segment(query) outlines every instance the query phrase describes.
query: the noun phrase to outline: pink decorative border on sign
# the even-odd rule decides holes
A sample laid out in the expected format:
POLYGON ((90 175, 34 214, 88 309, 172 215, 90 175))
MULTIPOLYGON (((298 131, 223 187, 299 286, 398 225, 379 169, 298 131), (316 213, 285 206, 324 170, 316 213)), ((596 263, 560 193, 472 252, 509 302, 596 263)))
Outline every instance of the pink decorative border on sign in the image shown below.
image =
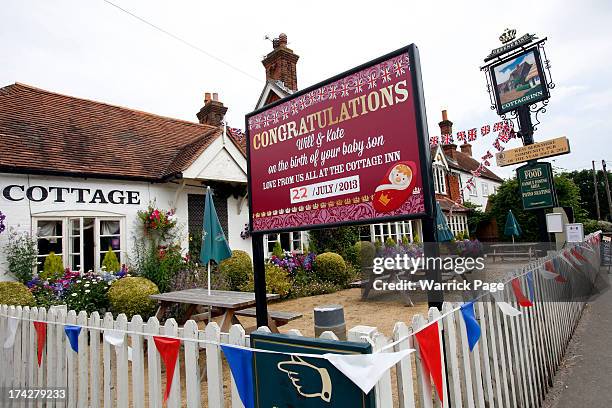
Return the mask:
POLYGON ((277 106, 271 109, 249 118, 248 125, 250 130, 264 128, 298 114, 303 110, 327 100, 361 94, 377 87, 380 80, 384 84, 390 82, 393 77, 400 77, 406 74, 410 67, 409 54, 405 53, 346 77, 277 106))
POLYGON ((397 215, 421 213, 425 212, 424 203, 424 196, 421 192, 411 196, 401 207, 394 211, 386 213, 377 212, 373 207, 371 202, 344 205, 325 208, 314 209, 288 214, 267 216, 253 219, 253 226, 255 230, 270 230, 286 228, 301 225, 305 228, 311 225, 330 224, 349 221, 364 220, 397 215))

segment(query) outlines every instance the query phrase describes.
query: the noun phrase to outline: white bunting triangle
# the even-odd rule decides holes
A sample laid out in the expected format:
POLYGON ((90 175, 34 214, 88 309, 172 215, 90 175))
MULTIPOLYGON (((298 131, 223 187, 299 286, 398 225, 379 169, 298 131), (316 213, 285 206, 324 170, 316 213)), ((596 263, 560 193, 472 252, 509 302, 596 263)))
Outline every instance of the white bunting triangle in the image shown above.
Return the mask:
POLYGON ((540 274, 544 279, 551 280, 556 278, 560 275, 559 274, 546 270, 544 266, 542 266, 539 270, 540 274))
POLYGON ((502 300, 501 294, 497 293, 492 293, 491 291, 491 294, 495 300, 495 303, 503 314, 509 316, 514 317, 520 315, 522 312, 514 307, 508 303, 502 300))
POLYGON ((322 356, 326 359, 355 384, 365 393, 369 393, 385 372, 411 353, 415 351, 414 349, 408 349, 397 352, 389 353, 382 352, 373 354, 342 355, 340 354, 325 354, 322 356))
POLYGON ((4 349, 8 349, 13 347, 15 341, 16 333, 19 321, 18 319, 13 317, 9 317, 8 322, 8 330, 9 332, 4 344, 4 349))
POLYGON ((105 330, 104 335, 104 340, 115 347, 123 345, 125 337, 125 333, 121 331, 115 330, 105 330))

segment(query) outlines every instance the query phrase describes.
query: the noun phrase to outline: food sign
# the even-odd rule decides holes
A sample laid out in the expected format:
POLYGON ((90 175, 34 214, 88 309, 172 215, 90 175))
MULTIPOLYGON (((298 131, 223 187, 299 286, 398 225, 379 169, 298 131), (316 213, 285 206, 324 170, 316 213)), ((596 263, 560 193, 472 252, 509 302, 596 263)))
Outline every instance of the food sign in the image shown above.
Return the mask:
POLYGON ((423 217, 430 210, 425 198, 429 188, 423 181, 427 171, 426 133, 416 46, 412 45, 293 95, 247 116, 247 137, 249 189, 252 231, 267 232, 388 220, 423 217))

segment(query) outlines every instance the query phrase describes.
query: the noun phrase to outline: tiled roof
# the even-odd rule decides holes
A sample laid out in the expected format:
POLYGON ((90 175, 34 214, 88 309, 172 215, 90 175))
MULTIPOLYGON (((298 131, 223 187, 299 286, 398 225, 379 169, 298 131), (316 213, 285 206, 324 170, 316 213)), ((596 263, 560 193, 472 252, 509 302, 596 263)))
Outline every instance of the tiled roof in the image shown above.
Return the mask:
POLYGON ((452 208, 452 213, 463 212, 470 212, 470 209, 458 203, 457 203, 446 197, 436 194, 436 199, 439 204, 441 209, 445 212, 450 212, 452 208))
POLYGON ((58 174, 81 176, 154 180, 162 180, 179 173, 191 164, 220 133, 220 128, 161 116, 99 102, 59 94, 17 83, 0 89, 0 144, 3 148, 0 157, 0 171, 58 174))
MULTIPOLYGON (((471 156, 458 150, 453 152, 454 158, 450 157, 451 156, 445 154, 449 167, 451 168, 469 173, 479 167, 480 163, 471 156)), ((488 168, 484 167, 481 171, 481 177, 486 178, 502 183, 503 179, 494 173, 488 168)))

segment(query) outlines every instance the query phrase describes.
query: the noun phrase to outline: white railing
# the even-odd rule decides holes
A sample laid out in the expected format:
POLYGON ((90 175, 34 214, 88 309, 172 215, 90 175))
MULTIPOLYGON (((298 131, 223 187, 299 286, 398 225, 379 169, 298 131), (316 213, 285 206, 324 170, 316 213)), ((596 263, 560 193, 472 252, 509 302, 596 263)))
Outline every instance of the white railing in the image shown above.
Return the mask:
MULTIPOLYGON (((14 347, 0 350, 0 388, 51 387, 68 387, 67 407, 162 407, 162 397, 165 387, 165 375, 152 337, 157 335, 184 338, 167 407, 243 407, 218 343, 225 343, 248 346, 249 338, 240 325, 234 325, 228 333, 221 333, 218 325, 213 322, 200 331, 195 321, 189 321, 180 329, 174 319, 168 319, 162 327, 154 316, 144 323, 139 315, 128 321, 123 314, 114 319, 110 312, 101 318, 96 311, 90 315, 57 309, 18 307, 2 305, 0 309, 0 348, 8 334, 8 316, 19 319, 14 347), (46 343, 40 368, 37 362, 37 336, 31 321, 48 321, 46 343), (116 348, 102 339, 105 328, 126 331, 127 340, 116 348), (64 325, 81 325, 78 354, 73 351, 64 333, 64 325)), ((388 407, 529 407, 539 406, 550 386, 568 343, 581 315, 584 303, 575 301, 563 301, 576 289, 571 280, 564 284, 544 279, 534 272, 535 300, 533 307, 521 309, 508 289, 503 299, 524 312, 518 317, 504 316, 492 302, 476 302, 475 311, 483 334, 473 351, 469 352, 465 325, 460 313, 448 313, 457 305, 445 303, 441 312, 432 307, 427 316, 415 315, 410 326, 402 322, 396 323, 392 334, 388 337, 369 326, 358 326, 348 331, 348 339, 355 341, 371 341, 375 351, 394 341, 398 343, 389 352, 415 347, 418 351, 405 358, 383 376, 376 386, 377 407, 388 407), (444 374, 444 404, 440 401, 421 361, 416 340, 410 334, 429 322, 446 315, 439 322, 444 374), (560 300, 542 302, 537 299, 560 300)), ((582 273, 593 281, 599 268, 599 250, 583 252, 591 266, 584 265, 582 272, 574 271, 567 262, 560 262, 564 275, 571 277, 571 273, 582 273)), ((532 262, 516 274, 538 268, 550 257, 532 262)), ((326 332, 321 337, 335 339, 334 333, 326 332)), ((54 406, 50 403, 39 401, 36 406, 54 406)), ((301 335, 296 329, 290 334, 301 335)))

